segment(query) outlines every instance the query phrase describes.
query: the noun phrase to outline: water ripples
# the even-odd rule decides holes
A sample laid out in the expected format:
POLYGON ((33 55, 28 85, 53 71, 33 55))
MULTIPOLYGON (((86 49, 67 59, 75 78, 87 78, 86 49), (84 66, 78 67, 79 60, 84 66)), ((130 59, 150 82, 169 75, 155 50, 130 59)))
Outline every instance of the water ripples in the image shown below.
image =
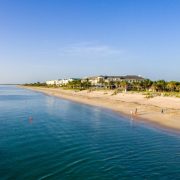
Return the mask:
POLYGON ((31 180, 37 179, 41 180, 72 179, 158 179, 179 179, 180 169, 180 137, 177 135, 172 135, 163 131, 150 128, 144 124, 134 123, 129 120, 114 114, 110 111, 95 107, 92 107, 54 98, 30 91, 22 90, 13 87, 12 89, 8 87, 8 94, 4 96, 5 92, 5 88, 3 86, 3 97, 0 98, 0 103, 3 101, 4 105, 0 104, 1 109, 0 118, 0 175, 2 180, 11 179, 17 179, 22 180, 26 179, 31 180))

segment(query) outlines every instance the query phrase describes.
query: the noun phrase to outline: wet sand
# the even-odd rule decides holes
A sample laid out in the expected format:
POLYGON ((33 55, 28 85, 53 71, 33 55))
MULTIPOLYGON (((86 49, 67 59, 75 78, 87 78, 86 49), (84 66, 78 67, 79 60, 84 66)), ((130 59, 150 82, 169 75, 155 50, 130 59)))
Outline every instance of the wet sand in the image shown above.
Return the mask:
POLYGON ((85 90, 81 91, 69 90, 65 90, 61 88, 50 88, 28 87, 23 87, 45 93, 46 94, 74 101, 81 103, 107 108, 120 113, 128 117, 133 119, 147 121, 159 126, 173 130, 180 131, 180 98, 172 97, 162 97, 160 96, 148 99, 144 95, 137 93, 133 93, 129 92, 125 93, 120 93, 113 95, 114 90, 103 90, 91 91, 85 90), (160 112, 163 108, 163 113, 160 112), (135 113, 137 107, 137 113, 135 113))

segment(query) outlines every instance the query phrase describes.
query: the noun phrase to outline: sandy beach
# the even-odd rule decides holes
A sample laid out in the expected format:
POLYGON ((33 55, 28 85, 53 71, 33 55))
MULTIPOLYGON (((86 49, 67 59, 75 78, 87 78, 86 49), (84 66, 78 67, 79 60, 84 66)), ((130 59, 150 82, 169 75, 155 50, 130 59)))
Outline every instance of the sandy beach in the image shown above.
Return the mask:
POLYGON ((45 94, 52 95, 58 97, 63 98, 81 103, 107 108, 120 113, 126 116, 135 120, 141 120, 145 121, 150 122, 161 127, 178 131, 180 130, 180 98, 170 97, 162 97, 160 96, 148 99, 144 95, 136 93, 126 92, 128 93, 120 93, 113 95, 114 90, 103 90, 91 91, 85 90, 81 91, 69 90, 65 90, 61 88, 50 88, 28 87, 24 87, 26 88, 45 93, 45 94), (136 107, 138 112, 135 114, 136 107), (163 114, 161 112, 163 108, 163 114))

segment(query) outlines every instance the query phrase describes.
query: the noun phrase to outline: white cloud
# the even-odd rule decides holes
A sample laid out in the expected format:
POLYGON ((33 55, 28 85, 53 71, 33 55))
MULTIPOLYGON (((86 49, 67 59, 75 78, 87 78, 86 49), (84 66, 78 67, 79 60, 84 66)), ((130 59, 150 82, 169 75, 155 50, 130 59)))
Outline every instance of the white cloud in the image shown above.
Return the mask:
POLYGON ((60 48, 59 51, 59 55, 62 56, 89 56, 94 57, 92 56, 98 57, 102 56, 115 55, 121 55, 123 52, 123 50, 116 48, 105 45, 101 45, 89 43, 81 43, 79 44, 75 44, 69 45, 65 47, 60 48))

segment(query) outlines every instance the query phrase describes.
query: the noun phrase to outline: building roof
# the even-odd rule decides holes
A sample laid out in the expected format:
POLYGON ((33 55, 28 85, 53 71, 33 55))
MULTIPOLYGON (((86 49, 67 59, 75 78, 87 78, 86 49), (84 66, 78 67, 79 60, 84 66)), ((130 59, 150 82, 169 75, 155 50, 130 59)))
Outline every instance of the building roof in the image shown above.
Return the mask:
POLYGON ((133 79, 140 80, 144 80, 144 78, 140 76, 135 75, 131 75, 119 76, 106 76, 108 75, 104 76, 100 75, 101 76, 95 76, 83 78, 84 79, 94 79, 98 77, 101 77, 106 79, 110 78, 114 78, 127 79, 133 79))

